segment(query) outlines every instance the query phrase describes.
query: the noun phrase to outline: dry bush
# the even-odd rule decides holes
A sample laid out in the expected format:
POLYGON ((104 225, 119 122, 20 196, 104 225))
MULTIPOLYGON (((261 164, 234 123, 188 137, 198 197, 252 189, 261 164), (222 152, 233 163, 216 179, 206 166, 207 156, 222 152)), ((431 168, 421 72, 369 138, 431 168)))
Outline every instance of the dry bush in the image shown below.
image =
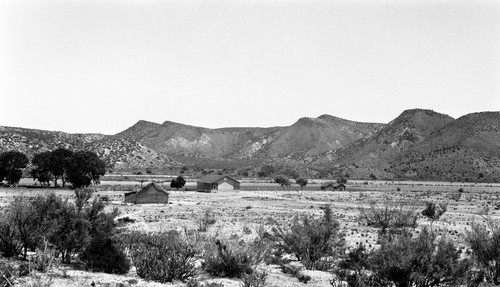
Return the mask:
POLYGON ((380 248, 369 255, 370 259, 369 267, 376 277, 382 279, 392 282, 398 287, 407 287, 460 286, 465 280, 464 276, 470 268, 470 263, 467 259, 461 260, 459 252, 453 242, 447 240, 443 237, 437 239, 435 234, 424 228, 416 238, 406 235, 398 236, 389 241, 383 241, 380 248))
POLYGON ((243 275, 241 279, 243 284, 243 287, 261 287, 265 286, 266 277, 268 276, 267 272, 263 271, 255 271, 252 273, 243 275))
POLYGON ((478 224, 473 224, 471 230, 466 232, 466 241, 470 246, 476 266, 476 269, 470 273, 469 280, 469 286, 473 287, 478 286, 483 282, 494 284, 496 286, 500 285, 500 222, 487 218, 487 226, 483 227, 478 224))
POLYGON ((294 217, 291 228, 286 231, 277 225, 273 230, 273 235, 276 242, 276 247, 279 253, 286 253, 295 255, 299 261, 301 261, 307 269, 328 270, 332 265, 331 258, 336 256, 343 251, 344 243, 344 235, 340 230, 340 223, 333 216, 330 206, 324 207, 324 214, 322 218, 317 218, 306 216, 298 217, 294 217))
POLYGON ((366 222, 367 225, 372 227, 379 228, 379 236, 384 237, 392 237, 393 235, 408 234, 417 226, 418 212, 417 214, 415 203, 385 201, 382 205, 378 205, 374 202, 371 202, 369 207, 360 207, 360 219, 366 222))
POLYGON ((211 211, 207 209, 204 213, 202 217, 197 220, 198 226, 198 231, 202 232, 206 232, 210 226, 216 223, 216 221, 215 217, 211 211))
POLYGON ((12 265, 4 262, 0 262, 0 286, 13 286, 13 282, 15 278, 15 271, 12 265))
POLYGON ((54 251, 52 248, 48 247, 48 243, 44 238, 42 247, 39 250, 37 247, 36 253, 30 260, 33 269, 40 272, 44 272, 48 271, 51 267, 53 263, 55 256, 54 251))
POLYGON ((95 237, 82 253, 80 255, 80 260, 85 264, 85 269, 94 272, 103 272, 113 274, 126 274, 130 268, 130 263, 125 254, 118 244, 112 239, 108 237, 108 238, 95 237))
POLYGON ((135 233, 130 241, 130 248, 133 261, 137 271, 138 277, 163 283, 170 282, 175 279, 183 280, 194 275, 196 271, 194 266, 195 256, 195 250, 193 246, 184 239, 181 235, 174 231, 155 234, 143 234, 135 233))
POLYGON ((221 277, 238 278, 242 278, 244 274, 252 274, 253 272, 252 266, 257 263, 252 256, 247 247, 244 243, 239 243, 232 241, 226 241, 225 243, 218 239, 214 242, 215 248, 211 247, 210 245, 206 245, 205 251, 203 255, 204 262, 203 263, 203 269, 211 275, 221 277))

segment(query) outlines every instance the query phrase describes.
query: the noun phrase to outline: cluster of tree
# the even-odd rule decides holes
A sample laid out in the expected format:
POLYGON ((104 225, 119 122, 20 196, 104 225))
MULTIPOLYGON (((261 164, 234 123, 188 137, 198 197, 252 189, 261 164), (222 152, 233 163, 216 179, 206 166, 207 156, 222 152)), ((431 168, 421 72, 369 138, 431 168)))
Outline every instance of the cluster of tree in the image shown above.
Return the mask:
POLYGON ((186 181, 182 176, 178 176, 178 177, 171 180, 170 187, 178 189, 184 187, 186 181))
POLYGON ((116 209, 110 213, 103 212, 105 206, 98 196, 91 200, 94 191, 87 189, 75 189, 75 199, 74 203, 52 194, 37 197, 32 200, 21 197, 17 198, 8 208, 0 214, 0 252, 6 257, 21 256, 26 259, 28 250, 44 249, 44 242, 47 241, 58 251, 54 254, 59 254, 63 263, 69 263, 76 254, 91 270, 118 273, 125 273, 130 266, 124 254, 119 249, 115 243, 115 228, 114 219, 118 213, 116 209), (98 256, 106 257, 107 261, 98 256))
MULTIPOLYGON (((33 168, 31 171, 32 178, 37 180, 42 184, 49 186, 51 181, 57 186, 58 180, 61 180, 63 188, 67 182, 70 182, 74 188, 86 187, 92 183, 99 183, 99 177, 105 174, 105 164, 93 151, 73 151, 63 148, 59 148, 52 151, 43 152, 35 154, 32 160, 33 168)), ((6 179, 9 184, 13 184, 18 183, 22 176, 22 170, 26 167, 29 162, 28 158, 22 153, 15 151, 9 151, 0 154, 0 180, 6 179)))

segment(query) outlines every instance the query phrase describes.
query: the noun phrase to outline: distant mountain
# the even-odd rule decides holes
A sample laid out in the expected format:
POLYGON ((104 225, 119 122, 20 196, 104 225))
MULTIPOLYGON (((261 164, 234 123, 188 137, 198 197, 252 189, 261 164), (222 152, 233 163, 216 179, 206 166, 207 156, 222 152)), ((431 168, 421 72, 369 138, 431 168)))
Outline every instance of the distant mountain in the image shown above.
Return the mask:
POLYGON ((155 125, 141 121, 123 132, 114 136, 118 138, 128 138, 139 142, 161 153, 174 157, 178 155, 196 158, 205 157, 220 159, 281 158, 286 157, 301 158, 316 155, 323 152, 340 148, 361 138, 365 138, 370 136, 384 124, 354 122, 326 115, 315 118, 302 118, 292 126, 286 127, 256 128, 230 128, 210 129, 180 124, 166 121, 161 125, 155 125))
POLYGON ((457 180, 464 181, 500 181, 500 112, 474 113, 455 119, 447 115, 424 109, 411 109, 404 112, 388 124, 355 122, 324 114, 316 118, 302 118, 290 126, 263 128, 242 127, 211 129, 166 121, 162 124, 142 121, 115 135, 89 134, 77 134, 10 127, 0 127, 0 152, 8 150, 18 150, 31 157, 36 153, 62 147, 95 151, 112 168, 176 167, 183 165, 198 168, 224 168, 244 170, 254 176, 263 164, 274 165, 277 172, 292 176, 316 176, 333 178, 344 175, 353 178, 457 180))

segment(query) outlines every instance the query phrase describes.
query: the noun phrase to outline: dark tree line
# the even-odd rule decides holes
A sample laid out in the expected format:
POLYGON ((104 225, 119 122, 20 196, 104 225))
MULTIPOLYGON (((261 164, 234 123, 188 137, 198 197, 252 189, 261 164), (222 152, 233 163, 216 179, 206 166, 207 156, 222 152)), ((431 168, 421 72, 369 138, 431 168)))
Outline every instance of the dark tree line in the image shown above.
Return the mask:
MULTIPOLYGON (((31 171, 31 176, 42 184, 49 186, 52 181, 56 187, 60 179, 63 188, 67 182, 71 183, 74 188, 86 187, 92 183, 99 183, 99 177, 105 174, 105 163, 98 157, 96 153, 89 151, 73 151, 63 148, 59 148, 55 150, 43 152, 35 154, 32 160, 33 169, 31 171)), ((10 151, 0 154, 0 180, 6 180, 10 184, 18 183, 23 174, 22 170, 26 167, 29 162, 28 158, 22 153, 15 151, 10 151)))

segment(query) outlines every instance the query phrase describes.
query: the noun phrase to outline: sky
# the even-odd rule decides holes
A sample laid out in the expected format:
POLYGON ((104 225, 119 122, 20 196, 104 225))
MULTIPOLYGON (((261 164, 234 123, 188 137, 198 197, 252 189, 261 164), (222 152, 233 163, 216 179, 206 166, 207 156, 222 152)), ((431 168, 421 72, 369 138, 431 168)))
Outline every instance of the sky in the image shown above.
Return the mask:
POLYGON ((329 1, 305 0, 156 0, 51 0, 2 0, 0 7, 0 125, 78 133, 117 134, 141 119, 159 123, 170 121, 209 128, 289 126, 302 117, 316 117, 327 114, 354 121, 388 123, 406 109, 417 108, 430 109, 456 118, 472 112, 500 111, 500 1, 359 0, 329 1))

